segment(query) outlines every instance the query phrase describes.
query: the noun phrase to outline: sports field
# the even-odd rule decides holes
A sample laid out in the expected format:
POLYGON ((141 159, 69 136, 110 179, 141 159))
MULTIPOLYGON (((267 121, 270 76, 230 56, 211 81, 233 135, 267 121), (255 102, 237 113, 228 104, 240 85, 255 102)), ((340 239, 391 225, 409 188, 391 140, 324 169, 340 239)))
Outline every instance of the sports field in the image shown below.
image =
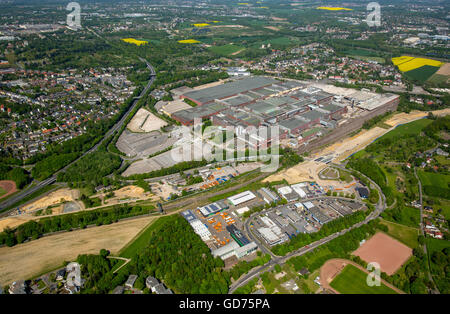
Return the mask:
POLYGON ((385 285, 381 283, 381 286, 375 286, 371 287, 367 285, 367 274, 362 271, 354 266, 349 264, 343 269, 339 275, 337 275, 330 285, 337 291, 343 294, 396 294, 396 292, 385 285))
POLYGON ((378 232, 363 244, 355 251, 351 254, 358 256, 367 263, 375 262, 379 264, 382 271, 391 276, 412 256, 412 249, 395 239, 381 232, 378 232))
POLYGON ((12 194, 16 192, 17 190, 16 183, 13 181, 7 180, 3 180, 1 181, 0 182, 0 199, 12 194))

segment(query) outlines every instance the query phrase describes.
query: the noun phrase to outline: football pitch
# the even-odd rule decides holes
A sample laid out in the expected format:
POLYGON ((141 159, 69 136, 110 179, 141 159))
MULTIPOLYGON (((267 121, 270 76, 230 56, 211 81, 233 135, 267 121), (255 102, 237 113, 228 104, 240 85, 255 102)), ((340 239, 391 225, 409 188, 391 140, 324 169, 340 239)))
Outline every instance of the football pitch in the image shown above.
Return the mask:
POLYGON ((335 279, 330 283, 331 287, 343 294, 396 294, 396 292, 383 284, 380 286, 374 286, 372 287, 368 286, 366 282, 367 274, 359 269, 352 265, 347 265, 335 279))

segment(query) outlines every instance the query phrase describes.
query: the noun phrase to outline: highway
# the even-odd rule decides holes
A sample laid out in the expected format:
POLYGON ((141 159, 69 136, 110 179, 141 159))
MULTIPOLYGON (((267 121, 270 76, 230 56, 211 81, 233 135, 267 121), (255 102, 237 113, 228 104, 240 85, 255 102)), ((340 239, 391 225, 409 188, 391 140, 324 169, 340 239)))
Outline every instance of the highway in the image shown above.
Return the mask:
MULTIPOLYGON (((126 113, 122 117, 104 136, 97 144, 87 151, 74 161, 55 173, 50 177, 43 181, 39 182, 32 187, 22 191, 15 195, 0 203, 0 211, 20 201, 26 197, 38 191, 46 186, 50 185, 56 182, 56 180, 58 173, 63 172, 69 167, 76 162, 85 156, 96 151, 100 147, 102 143, 118 130, 120 129, 129 115, 136 107, 139 99, 145 95, 151 87, 155 81, 156 75, 155 71, 153 67, 148 61, 144 59, 139 57, 140 60, 146 63, 147 67, 151 73, 150 79, 146 86, 140 94, 138 98, 135 98, 132 104, 126 113)), ((6 211, 5 213, 0 214, 0 217, 8 215, 6 211)))
MULTIPOLYGON (((259 240, 251 231, 249 227, 251 221, 258 213, 251 215, 246 221, 245 226, 245 230, 251 241, 255 241, 264 254, 271 254, 271 260, 261 267, 252 270, 247 274, 242 276, 230 286, 229 293, 230 295, 238 288, 244 285, 261 274, 272 269, 277 264, 285 264, 290 258, 303 255, 315 249, 348 232, 353 229, 358 228, 365 224, 366 224, 375 219, 386 209, 386 199, 380 187, 368 177, 358 172, 359 176, 366 178, 379 192, 379 200, 373 212, 367 216, 365 220, 356 224, 349 228, 335 233, 292 252, 284 256, 277 256, 262 244, 259 240)), ((340 165, 334 164, 332 165, 345 171, 349 171, 340 165)))

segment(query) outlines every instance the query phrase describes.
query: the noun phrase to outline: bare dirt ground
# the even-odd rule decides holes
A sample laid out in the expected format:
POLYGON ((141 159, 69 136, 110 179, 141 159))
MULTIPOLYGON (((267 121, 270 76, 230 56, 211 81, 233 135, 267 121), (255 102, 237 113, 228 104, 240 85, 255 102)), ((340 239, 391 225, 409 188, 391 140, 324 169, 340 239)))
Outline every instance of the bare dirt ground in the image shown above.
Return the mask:
POLYGON ((162 127, 166 126, 168 123, 161 119, 157 117, 150 112, 142 108, 138 110, 138 111, 130 122, 127 126, 128 129, 133 132, 149 132, 158 130, 162 127))
POLYGON ((314 181, 327 190, 329 189, 336 190, 344 192, 353 192, 353 187, 352 182, 348 183, 335 180, 325 180, 320 178, 318 174, 329 165, 311 160, 297 165, 293 167, 282 171, 265 179, 263 182, 271 182, 280 181, 286 179, 289 184, 291 184, 308 181, 314 181))
POLYGON ((131 185, 122 188, 113 192, 115 197, 105 199, 106 193, 101 193, 96 196, 100 197, 100 198, 105 200, 103 205, 112 205, 120 203, 121 200, 129 200, 133 199, 140 200, 148 200, 153 198, 156 196, 150 192, 146 192, 143 188, 136 186, 131 185))
POLYGON ((281 30, 277 27, 273 26, 265 26, 266 29, 275 30, 273 31, 278 31, 281 30))
POLYGON ((152 186, 152 191, 156 196, 166 200, 169 198, 172 193, 178 193, 178 191, 171 185, 163 182, 163 184, 160 184, 159 182, 157 183, 153 183, 152 186))
POLYGON ((333 162, 339 162, 347 158, 351 155, 364 148, 374 141, 376 139, 386 133, 386 129, 378 127, 375 127, 369 130, 363 130, 356 135, 352 137, 346 138, 327 147, 320 152, 315 154, 313 158, 318 158, 319 156, 328 155, 326 154, 334 155, 333 162))
POLYGON ((435 74, 441 75, 450 76, 450 63, 445 63, 435 74))
MULTIPOLYGON (((397 125, 406 123, 428 116, 428 112, 417 111, 413 111, 408 114, 406 113, 400 113, 395 115, 391 118, 386 121, 385 123, 392 126, 397 126, 397 125)), ((450 113, 450 108, 440 110, 432 111, 435 116, 442 116, 449 115, 450 113)))
POLYGON ((30 217, 9 217, 0 220, 0 232, 1 232, 6 228, 8 227, 12 229, 30 220, 30 217))
POLYGON ((7 180, 4 180, 0 181, 0 188, 4 189, 7 192, 1 196, 0 195, 0 199, 4 198, 16 192, 17 190, 16 185, 14 181, 7 180))
POLYGON ((373 262, 377 262, 380 266, 381 270, 389 275, 393 275, 412 255, 412 249, 398 241, 383 233, 379 232, 367 241, 351 254, 358 256, 368 263, 373 262))
POLYGON ((77 200, 80 196, 79 190, 74 190, 67 188, 63 188, 65 189, 60 189, 49 194, 35 201, 20 208, 21 211, 27 213, 41 209, 44 209, 51 206, 65 202, 69 202, 77 200))
POLYGON ((0 248, 0 285, 6 285, 16 280, 31 278, 40 274, 45 271, 49 271, 58 267, 65 261, 72 261, 76 259, 79 254, 96 254, 103 248, 111 251, 113 255, 117 253, 145 227, 156 217, 145 217, 128 221, 124 221, 110 225, 97 227, 50 236, 12 247, 4 247, 0 248))
MULTIPOLYGON (((320 269, 320 282, 323 288, 331 291, 337 294, 341 294, 330 286, 330 284, 337 275, 344 269, 346 265, 350 264, 358 268, 368 274, 367 270, 360 266, 360 265, 348 260, 342 259, 331 259, 326 262, 320 269)), ((382 283, 395 291, 400 294, 404 294, 404 292, 393 286, 384 280, 382 278, 381 281, 382 283)))

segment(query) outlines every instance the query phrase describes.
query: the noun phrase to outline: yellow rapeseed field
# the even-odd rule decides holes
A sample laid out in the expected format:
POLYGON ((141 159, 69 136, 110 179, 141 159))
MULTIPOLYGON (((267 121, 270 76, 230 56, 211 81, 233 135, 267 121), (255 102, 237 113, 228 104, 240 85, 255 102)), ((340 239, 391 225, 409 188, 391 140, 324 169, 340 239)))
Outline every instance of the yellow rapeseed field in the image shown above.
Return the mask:
POLYGON ((392 58, 392 60, 393 64, 397 66, 401 72, 406 72, 420 68, 426 65, 431 66, 438 67, 442 67, 443 63, 439 61, 425 58, 417 58, 406 56, 400 56, 402 57, 392 58))
POLYGON ((178 41, 179 43, 188 44, 200 43, 201 42, 193 39, 188 39, 186 40, 180 40, 178 41))
POLYGON ((335 7, 317 7, 318 10, 325 10, 334 11, 338 11, 342 10, 349 11, 354 10, 352 9, 347 8, 335 7))
POLYGON ((138 46, 144 45, 149 43, 146 41, 137 40, 133 38, 125 38, 121 40, 128 43, 134 44, 138 46))
POLYGON ((198 27, 205 27, 211 25, 207 23, 195 23, 197 24, 193 24, 193 26, 198 27))

